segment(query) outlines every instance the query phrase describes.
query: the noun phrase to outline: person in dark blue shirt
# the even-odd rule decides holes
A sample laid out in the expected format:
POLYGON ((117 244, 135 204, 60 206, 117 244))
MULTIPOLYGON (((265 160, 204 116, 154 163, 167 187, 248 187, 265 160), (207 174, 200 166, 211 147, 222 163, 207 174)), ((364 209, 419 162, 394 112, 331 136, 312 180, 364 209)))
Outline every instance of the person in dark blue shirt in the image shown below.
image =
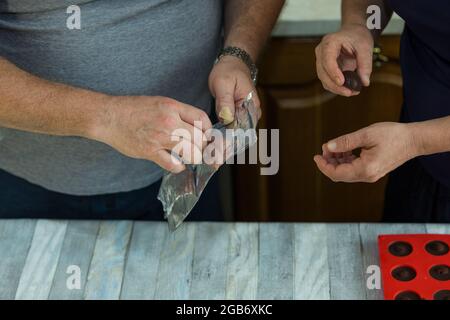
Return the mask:
POLYGON ((404 102, 400 123, 378 123, 330 141, 324 145, 322 155, 317 155, 314 159, 318 167, 323 173, 334 181, 351 182, 374 182, 391 172, 386 194, 384 221, 397 222, 450 222, 450 0, 425 1, 421 0, 342 0, 343 11, 342 26, 338 32, 325 36, 317 48, 317 73, 325 88, 334 93, 349 97, 359 94, 345 86, 344 70, 357 70, 363 86, 369 86, 372 69, 372 55, 374 43, 391 17, 394 11, 406 21, 401 43, 401 62, 404 81, 404 102), (373 4, 379 7, 382 19, 382 28, 378 30, 369 30, 367 26, 367 8, 373 4), (353 155, 352 150, 362 148, 359 156, 353 155))

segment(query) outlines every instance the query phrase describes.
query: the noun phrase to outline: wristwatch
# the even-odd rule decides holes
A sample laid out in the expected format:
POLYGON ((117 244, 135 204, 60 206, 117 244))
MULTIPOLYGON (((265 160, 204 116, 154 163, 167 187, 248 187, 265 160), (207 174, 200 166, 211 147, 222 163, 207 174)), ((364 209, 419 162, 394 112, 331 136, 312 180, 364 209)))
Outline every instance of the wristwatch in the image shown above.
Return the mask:
POLYGON ((250 70, 252 80, 255 86, 257 82, 258 72, 258 70, 255 63, 253 61, 248 53, 244 50, 240 48, 236 47, 225 47, 220 53, 215 62, 216 65, 219 62, 222 57, 227 56, 233 56, 238 58, 242 60, 247 66, 250 70))

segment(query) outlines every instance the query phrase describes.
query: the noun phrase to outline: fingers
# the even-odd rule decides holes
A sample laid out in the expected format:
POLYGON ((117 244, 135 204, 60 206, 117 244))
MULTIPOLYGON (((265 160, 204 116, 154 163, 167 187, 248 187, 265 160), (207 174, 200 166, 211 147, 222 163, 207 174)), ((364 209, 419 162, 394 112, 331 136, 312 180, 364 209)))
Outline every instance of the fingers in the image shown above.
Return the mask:
MULTIPOLYGON (((174 135, 163 138, 159 140, 161 150, 167 152, 173 156, 174 155, 179 156, 179 161, 181 158, 183 164, 201 164, 203 159, 202 154, 202 149, 195 144, 191 141, 186 139, 181 136, 174 135)), ((150 156, 149 160, 154 160, 150 156)))
POLYGON ((192 143, 196 146, 201 150, 205 147, 208 141, 206 133, 212 128, 208 129, 208 131, 204 132, 199 128, 183 122, 181 122, 179 126, 180 128, 172 132, 171 137, 175 136, 176 137, 181 137, 186 140, 192 143))
POLYGON ((351 163, 358 158, 351 152, 345 152, 347 153, 342 153, 342 157, 338 159, 341 164, 346 163, 351 163))
POLYGON ((357 158, 350 162, 344 162, 337 165, 332 164, 328 162, 325 158, 317 154, 314 158, 317 166, 322 173, 335 182, 360 182, 364 181, 363 175, 364 169, 361 159, 357 158))
POLYGON ((167 117, 171 120, 166 122, 160 130, 157 137, 153 137, 158 141, 160 146, 171 153, 179 155, 185 164, 198 164, 202 162, 202 149, 207 145, 207 140, 204 132, 211 129, 212 125, 208 116, 204 111, 195 107, 170 99, 165 101, 166 105, 165 110, 170 113, 167 117))
POLYGON ((181 119, 185 122, 202 130, 205 131, 211 128, 212 124, 206 112, 198 108, 194 107, 190 105, 177 102, 175 106, 181 119))
POLYGON ((368 87, 370 84, 370 77, 372 72, 373 62, 373 53, 371 49, 369 48, 361 48, 361 50, 358 50, 356 57, 357 59, 358 69, 358 73, 364 86, 368 87))
POLYGON ((180 128, 168 133, 162 133, 159 138, 159 142, 162 148, 174 154, 179 155, 185 164, 198 164, 202 162, 202 151, 207 142, 205 136, 201 130, 192 126, 188 125, 184 123, 180 123, 180 128))
MULTIPOLYGON (((320 49, 317 54, 316 66, 318 77, 321 81, 323 85, 324 89, 333 93, 347 97, 354 95, 352 91, 342 85, 343 83, 340 85, 336 83, 337 78, 334 81, 332 76, 324 69, 323 62, 325 60, 329 60, 330 58, 322 56, 320 49)), ((338 67, 339 71, 343 77, 342 73, 338 67)), ((336 64, 337 66, 337 60, 335 60, 336 64)), ((337 77, 335 74, 334 77, 337 77)), ((339 82, 340 84, 340 79, 339 82)))
MULTIPOLYGON (((226 56, 221 58, 219 63, 216 64, 210 74, 208 83, 210 90, 216 101, 216 113, 223 124, 230 124, 235 120, 236 107, 241 105, 251 91, 257 93, 254 84, 251 78, 251 73, 248 67, 241 59, 230 56, 226 56)), ((253 101, 254 101, 258 113, 257 115, 258 119, 261 117, 260 102, 255 93, 253 101)))
POLYGON ((216 101, 216 111, 220 119, 224 124, 228 124, 234 121, 235 103, 235 99, 236 81, 231 81, 228 79, 218 79, 214 85, 214 90, 216 101))
POLYGON ((170 172, 175 173, 179 173, 185 170, 185 166, 182 162, 165 150, 161 150, 156 153, 152 159, 153 163, 154 162, 164 169, 170 172))
POLYGON ((329 152, 338 153, 348 152, 358 148, 366 147, 370 147, 368 139, 368 135, 366 129, 361 129, 361 130, 348 134, 342 136, 330 141, 326 144, 324 146, 329 152))
POLYGON ((322 47, 321 45, 321 50, 319 50, 319 55, 323 69, 334 84, 340 87, 343 85, 345 80, 341 70, 338 64, 338 58, 340 54, 342 49, 342 45, 340 42, 327 40, 325 37, 322 47))
POLYGON ((329 163, 333 165, 337 165, 338 163, 337 159, 334 154, 327 149, 325 143, 322 147, 322 155, 325 160, 329 163))
POLYGON ((372 176, 368 177, 366 167, 361 158, 358 158, 352 154, 352 150, 359 148, 370 148, 369 135, 366 128, 349 134, 347 134, 332 140, 322 146, 323 155, 315 155, 314 160, 319 170, 333 181, 338 182, 372 182, 372 176))
POLYGON ((358 73, 364 86, 370 86, 370 78, 372 71, 372 48, 366 38, 361 38, 361 35, 355 34, 351 34, 347 33, 337 33, 328 35, 324 37, 316 49, 316 55, 317 59, 316 66, 319 79, 321 80, 325 89, 339 95, 350 97, 360 93, 344 87, 345 79, 342 70, 353 70, 358 69, 358 73))
POLYGON ((173 154, 179 155, 182 160, 184 164, 201 164, 203 160, 202 151, 194 144, 187 140, 180 137, 174 137, 173 136, 174 140, 178 140, 177 143, 170 151, 173 154))

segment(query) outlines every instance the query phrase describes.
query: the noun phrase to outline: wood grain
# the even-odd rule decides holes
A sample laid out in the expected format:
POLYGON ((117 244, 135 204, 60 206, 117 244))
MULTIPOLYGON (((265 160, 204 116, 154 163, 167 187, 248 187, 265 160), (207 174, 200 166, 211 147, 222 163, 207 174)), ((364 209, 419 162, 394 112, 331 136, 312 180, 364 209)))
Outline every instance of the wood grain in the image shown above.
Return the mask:
POLYGON ((156 299, 168 300, 175 299, 188 299, 192 277, 192 265, 193 259, 196 224, 192 223, 184 223, 180 228, 173 233, 167 232, 164 240, 163 249, 161 253, 158 270, 157 283, 155 295, 156 299))
POLYGON ((133 223, 128 221, 120 221, 118 222, 110 221, 101 222, 92 260, 88 275, 84 298, 89 299, 103 300, 118 299, 120 295, 127 250, 132 230, 133 223))
POLYGON ((174 233, 168 232, 166 223, 140 222, 133 223, 128 221, 112 222, 60 221, 0 220, 0 299, 7 299, 119 299, 259 299, 383 299, 381 289, 367 289, 367 267, 379 265, 377 239, 380 234, 450 233, 450 225, 442 224, 270 224, 186 223, 174 233), (67 265, 78 265, 82 271, 81 290, 67 290, 67 265))
POLYGON ((251 300, 256 299, 257 291, 258 274, 259 226, 257 223, 251 223, 249 224, 232 224, 229 230, 228 270, 227 272, 226 299, 243 300, 251 300))
POLYGON ((121 299, 153 299, 155 295, 157 279, 157 275, 161 253, 166 235, 169 231, 166 223, 140 222, 135 222, 125 269, 124 278, 121 294, 121 299))
POLYGON ((295 224, 294 251, 294 260, 295 264, 294 273, 294 298, 300 300, 326 300, 330 299, 330 290, 327 248, 327 228, 325 224, 295 224))
POLYGON ((38 220, 32 241, 21 276, 15 298, 18 299, 34 299, 39 300, 48 299, 59 258, 63 241, 67 226, 67 221, 56 221, 38 220))
POLYGON ((68 224, 62 247, 60 256, 50 293, 49 299, 57 299, 78 300, 83 299, 86 282, 99 228, 99 221, 70 221, 68 224), (75 266, 79 268, 80 272, 80 289, 71 288, 67 286, 67 282, 73 271, 68 267, 75 266))
POLYGON ((257 299, 268 300, 289 299, 293 299, 293 294, 294 288, 293 284, 294 280, 293 276, 294 270, 293 248, 294 234, 294 224, 260 224, 259 252, 259 263, 258 284, 257 299))
POLYGON ((361 245, 358 224, 329 224, 327 227, 327 243, 328 259, 330 279, 330 298, 334 300, 361 300, 365 299, 365 284, 362 266, 361 245))
POLYGON ((14 299, 19 282, 21 273, 24 267, 29 248, 32 240, 36 224, 36 220, 6 220, 0 222, 0 300, 7 300, 14 299))
POLYGON ((228 239, 230 224, 222 223, 198 223, 197 230, 195 239, 193 265, 192 270, 192 280, 190 290, 190 299, 199 300, 216 300, 218 299, 223 300, 225 297, 225 292, 227 276, 228 239))

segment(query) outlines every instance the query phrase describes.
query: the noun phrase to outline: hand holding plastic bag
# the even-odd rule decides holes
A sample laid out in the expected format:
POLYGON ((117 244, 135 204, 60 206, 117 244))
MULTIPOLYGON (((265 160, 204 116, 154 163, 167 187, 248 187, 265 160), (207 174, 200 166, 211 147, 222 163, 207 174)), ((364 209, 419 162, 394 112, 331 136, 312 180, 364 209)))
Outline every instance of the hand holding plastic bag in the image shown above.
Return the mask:
POLYGON ((241 106, 236 108, 234 121, 230 124, 226 126, 220 123, 215 125, 212 130, 212 135, 214 139, 205 149, 204 154, 204 163, 199 165, 186 165, 187 169, 178 174, 168 173, 164 176, 158 195, 158 199, 162 202, 165 216, 168 221, 169 227, 172 231, 179 227, 189 214, 199 199, 208 182, 220 166, 232 157, 243 152, 249 147, 255 144, 257 140, 256 132, 256 128, 258 117, 258 111, 253 101, 253 93, 250 93, 241 106))

